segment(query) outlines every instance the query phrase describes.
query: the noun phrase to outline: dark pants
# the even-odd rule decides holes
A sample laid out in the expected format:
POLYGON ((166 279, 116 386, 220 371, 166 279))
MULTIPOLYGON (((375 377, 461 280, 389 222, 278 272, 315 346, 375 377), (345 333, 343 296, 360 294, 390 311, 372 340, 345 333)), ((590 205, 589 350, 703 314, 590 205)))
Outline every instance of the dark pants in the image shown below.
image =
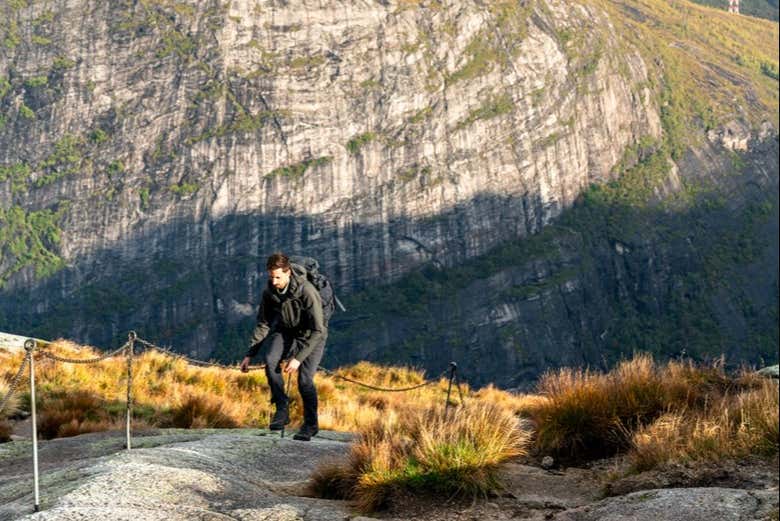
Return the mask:
MULTIPOLYGON (((271 392, 271 402, 275 404, 277 408, 287 408, 289 399, 285 392, 284 374, 279 367, 280 361, 290 356, 293 342, 292 336, 281 332, 270 333, 263 342, 261 347, 266 365, 265 371, 271 392)), ((307 358, 302 361, 298 371, 298 389, 303 402, 304 424, 312 426, 318 426, 318 401, 316 389, 314 382, 314 376, 324 353, 325 338, 311 353, 307 358)))

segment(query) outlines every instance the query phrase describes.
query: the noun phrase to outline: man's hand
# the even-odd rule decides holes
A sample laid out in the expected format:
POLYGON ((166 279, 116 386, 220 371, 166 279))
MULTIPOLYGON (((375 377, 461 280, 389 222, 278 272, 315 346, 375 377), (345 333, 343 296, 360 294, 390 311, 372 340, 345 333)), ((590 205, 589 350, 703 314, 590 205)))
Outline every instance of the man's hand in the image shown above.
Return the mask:
POLYGON ((251 361, 250 357, 246 356, 242 361, 240 367, 241 372, 245 373, 249 371, 249 366, 251 361))
POLYGON ((300 361, 294 358, 292 358, 286 365, 284 369, 285 374, 286 373, 290 373, 298 369, 301 363, 300 361))

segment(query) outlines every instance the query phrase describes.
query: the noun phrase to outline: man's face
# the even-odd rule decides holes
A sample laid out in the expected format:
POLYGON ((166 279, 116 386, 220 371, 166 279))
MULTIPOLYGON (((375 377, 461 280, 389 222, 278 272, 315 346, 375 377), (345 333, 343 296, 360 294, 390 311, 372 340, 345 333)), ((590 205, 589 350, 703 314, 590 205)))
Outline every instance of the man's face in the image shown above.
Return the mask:
POLYGON ((285 271, 281 268, 278 268, 268 271, 270 282, 276 289, 281 290, 285 288, 289 282, 290 276, 290 271, 285 271))

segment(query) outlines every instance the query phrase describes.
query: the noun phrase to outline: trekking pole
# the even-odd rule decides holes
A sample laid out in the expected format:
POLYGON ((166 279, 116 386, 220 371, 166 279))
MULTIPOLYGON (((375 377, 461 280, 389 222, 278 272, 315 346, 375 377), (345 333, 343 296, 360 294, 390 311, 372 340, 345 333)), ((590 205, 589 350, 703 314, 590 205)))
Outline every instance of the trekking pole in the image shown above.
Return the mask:
POLYGON ((450 363, 450 373, 447 394, 445 409, 445 413, 444 417, 447 418, 450 405, 450 398, 453 381, 455 377, 456 372, 457 368, 457 364, 452 360, 450 363))
POLYGON ((39 489, 38 455, 37 436, 36 403, 35 388, 35 379, 34 358, 33 354, 37 344, 34 339, 29 339, 24 342, 24 347, 27 352, 26 355, 28 357, 30 366, 30 384, 31 418, 33 457, 34 496, 34 512, 40 512, 39 489))
POLYGON ((134 353, 134 344, 137 337, 135 331, 130 331, 128 335, 128 341, 126 354, 127 358, 126 362, 127 368, 127 382, 126 405, 126 450, 131 451, 131 432, 132 410, 132 365, 134 353))
MULTIPOLYGON (((290 391, 292 379, 292 374, 291 372, 287 378, 286 385, 286 389, 285 393, 287 397, 288 401, 288 418, 289 416, 289 407, 290 391)), ((285 429, 285 424, 283 421, 280 437, 284 439, 285 429)), ((286 368, 286 363, 285 366, 286 368)))

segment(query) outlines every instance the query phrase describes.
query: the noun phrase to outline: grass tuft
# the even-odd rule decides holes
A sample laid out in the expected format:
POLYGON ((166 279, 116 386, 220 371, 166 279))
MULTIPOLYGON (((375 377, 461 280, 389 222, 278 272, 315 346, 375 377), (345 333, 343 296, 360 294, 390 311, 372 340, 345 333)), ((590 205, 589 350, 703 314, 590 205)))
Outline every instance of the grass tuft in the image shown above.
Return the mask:
POLYGON ((661 462, 702 458, 710 451, 712 457, 754 453, 773 454, 777 452, 777 392, 770 393, 772 384, 743 371, 735 376, 726 375, 721 360, 704 366, 675 360, 660 366, 647 354, 636 354, 633 359, 624 361, 606 374, 586 370, 562 369, 544 374, 538 387, 545 400, 528 409, 528 414, 537 426, 536 451, 574 462, 609 456, 630 450, 637 469, 647 469, 661 462))
POLYGON ((348 459, 342 462, 331 462, 317 469, 313 476, 309 491, 321 497, 352 499, 360 511, 369 512, 384 506, 394 495, 406 491, 455 495, 474 495, 495 492, 500 488, 499 465, 508 459, 524 454, 530 439, 530 434, 521 428, 516 417, 503 407, 485 402, 475 402, 467 408, 451 410, 448 418, 441 409, 426 410, 422 409, 409 410, 402 414, 393 412, 360 429, 360 440, 354 444, 348 459))

